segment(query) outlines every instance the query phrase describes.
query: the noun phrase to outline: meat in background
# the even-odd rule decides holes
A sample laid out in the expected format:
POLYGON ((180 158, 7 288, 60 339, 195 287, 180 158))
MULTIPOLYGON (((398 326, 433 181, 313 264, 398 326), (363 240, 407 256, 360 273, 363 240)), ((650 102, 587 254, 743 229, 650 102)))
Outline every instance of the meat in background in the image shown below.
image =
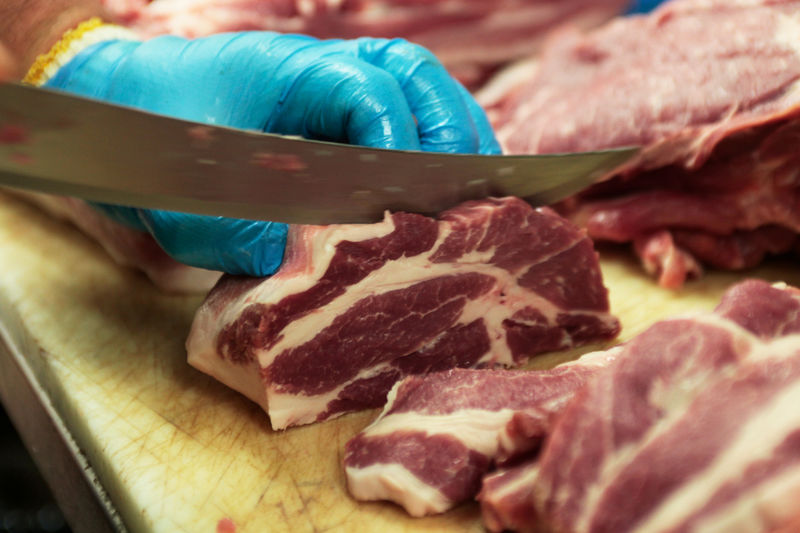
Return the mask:
POLYGON ((587 230, 595 241, 632 242, 644 265, 666 287, 679 287, 687 278, 699 276, 705 266, 738 270, 755 266, 767 255, 784 253, 797 248, 800 229, 800 157, 797 150, 800 133, 800 50, 797 37, 800 20, 800 2, 788 0, 673 0, 649 15, 621 18, 587 34, 566 30, 550 41, 539 57, 499 75, 480 95, 507 153, 530 154, 593 150, 631 145, 643 145, 642 155, 611 179, 560 206, 560 211, 587 230))
POLYGON ((800 519, 797 503, 800 492, 800 332, 800 289, 750 279, 730 287, 714 311, 664 319, 625 343, 546 371, 483 371, 457 370, 407 378, 396 385, 380 418, 348 443, 344 463, 351 492, 358 500, 388 499, 404 506, 413 516, 439 512, 478 494, 485 524, 490 531, 640 532, 717 531, 749 533, 792 531, 800 519))
POLYGON ((105 0, 106 6, 122 21, 147 36, 169 33, 189 37, 199 37, 221 32, 260 30, 306 34, 321 38, 353 38, 362 37, 403 38, 430 48, 457 79, 474 88, 502 64, 535 53, 545 37, 556 27, 566 24, 584 28, 596 26, 625 10, 629 0, 292 0, 156 0, 149 4, 142 0, 105 0))

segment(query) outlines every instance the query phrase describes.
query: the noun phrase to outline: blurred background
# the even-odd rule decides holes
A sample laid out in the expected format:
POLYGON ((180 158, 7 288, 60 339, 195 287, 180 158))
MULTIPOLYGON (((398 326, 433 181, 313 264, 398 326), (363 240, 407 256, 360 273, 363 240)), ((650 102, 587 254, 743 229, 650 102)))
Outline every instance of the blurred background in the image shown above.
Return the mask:
POLYGON ((47 486, 30 456, 27 452, 5 411, 0 408, 0 533, 72 533, 67 525, 47 486))

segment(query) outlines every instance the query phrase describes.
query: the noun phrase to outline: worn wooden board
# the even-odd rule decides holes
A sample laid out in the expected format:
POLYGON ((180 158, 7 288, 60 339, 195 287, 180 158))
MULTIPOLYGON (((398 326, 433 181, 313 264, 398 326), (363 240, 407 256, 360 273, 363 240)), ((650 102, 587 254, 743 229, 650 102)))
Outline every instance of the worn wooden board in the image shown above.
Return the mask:
MULTIPOLYGON (((358 504, 348 497, 340 464, 344 443, 371 420, 375 412, 353 414, 330 422, 273 433, 261 409, 186 364, 183 343, 200 298, 159 294, 143 277, 113 264, 97 246, 72 227, 52 220, 20 201, 0 194, 0 296, 7 304, 6 313, 16 314, 38 349, 29 349, 26 357, 106 489, 128 528, 136 532, 212 532, 231 519, 237 532, 290 531, 482 531, 477 506, 468 504, 439 517, 412 519, 392 504, 358 504)), ((712 309, 725 287, 747 275, 800 284, 800 270, 787 262, 777 262, 744 274, 715 273, 676 292, 659 289, 640 270, 636 262, 622 250, 602 250, 602 263, 614 310, 625 326, 620 339, 627 339, 657 319, 679 313, 712 309)), ((600 346, 539 358, 532 366, 549 366, 600 346)))

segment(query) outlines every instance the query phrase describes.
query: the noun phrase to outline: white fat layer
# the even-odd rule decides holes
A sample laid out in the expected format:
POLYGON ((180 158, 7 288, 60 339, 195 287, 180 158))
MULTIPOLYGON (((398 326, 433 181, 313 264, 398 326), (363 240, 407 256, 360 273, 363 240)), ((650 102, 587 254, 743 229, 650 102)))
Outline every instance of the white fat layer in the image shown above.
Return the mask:
MULTIPOLYGON (((385 415, 393 407, 404 380, 399 380, 387 394, 387 400, 380 415, 368 427, 363 430, 362 434, 370 437, 390 433, 396 430, 410 429, 424 431, 430 435, 437 434, 447 434, 456 438, 469 447, 487 455, 494 455, 497 445, 488 446, 484 443, 487 449, 495 450, 490 453, 470 443, 477 440, 484 442, 482 437, 475 439, 476 433, 469 434, 468 439, 463 439, 461 429, 476 426, 475 420, 481 420, 477 432, 495 431, 500 439, 506 437, 505 426, 514 414, 523 410, 504 409, 493 411, 477 409, 464 409, 454 413, 435 415, 424 415, 417 412, 410 412, 385 415)), ((558 366, 560 367, 581 366, 602 368, 608 366, 622 351, 622 346, 616 346, 609 350, 590 352, 577 359, 558 366)), ((540 402, 535 411, 547 410, 549 402, 540 402)), ((551 400, 557 403, 563 399, 559 396, 551 400)))
POLYGON ((290 426, 306 424, 315 422, 318 414, 325 411, 328 403, 336 398, 341 389, 337 389, 323 394, 311 396, 299 394, 289 394, 277 392, 273 389, 268 389, 268 412, 272 428, 276 430, 284 429, 290 426))
POLYGON ((490 499, 482 498, 484 501, 500 501, 506 497, 514 494, 518 492, 525 492, 532 491, 537 479, 539 471, 538 465, 534 463, 530 463, 516 467, 516 469, 521 469, 521 473, 515 473, 515 477, 509 481, 505 481, 500 485, 498 489, 492 491, 489 495, 490 499))
POLYGON ((783 471, 777 476, 760 485, 715 513, 700 520, 694 530, 703 533, 749 533, 753 531, 770 531, 779 528, 800 515, 797 504, 800 499, 800 465, 783 471))
POLYGON ((188 363, 193 367, 211 376, 232 389, 237 391, 258 404, 266 411, 268 407, 266 392, 261 378, 258 366, 254 363, 246 364, 234 364, 221 358, 215 351, 209 350, 203 351, 189 350, 188 363))
MULTIPOLYGON (((396 431, 411 430, 424 432, 428 435, 447 435, 454 438, 469 448, 490 457, 495 456, 500 443, 509 438, 506 432, 507 425, 516 413, 527 412, 533 416, 552 410, 551 405, 563 402, 562 396, 555 396, 549 401, 542 401, 530 409, 507 409, 491 410, 468 408, 445 414, 423 414, 416 412, 395 413, 385 416, 386 411, 394 404, 401 381, 394 385, 388 396, 386 406, 378 419, 365 429, 362 434, 371 437, 390 434, 396 431)), ((575 365, 605 367, 620 353, 620 349, 614 349, 610 355, 603 352, 593 352, 578 360, 568 363, 562 366, 575 365)))
POLYGON ((427 436, 445 435, 458 441, 468 448, 489 457, 495 456, 498 448, 498 435, 505 427, 517 411, 512 409, 504 409, 496 411, 489 411, 478 409, 464 409, 459 411, 445 415, 427 415, 411 412, 392 414, 382 419, 362 434, 371 438, 389 435, 397 431, 407 431, 424 432, 427 436))
MULTIPOLYGON (((777 395, 757 413, 744 422, 735 438, 727 448, 721 452, 707 468, 698 472, 677 491, 670 495, 636 530, 641 532, 667 530, 678 525, 689 515, 703 508, 713 494, 727 482, 731 481, 750 464, 770 458, 776 448, 792 433, 800 429, 800 410, 796 409, 800 401, 800 382, 787 387, 777 395)), ((753 493, 758 493, 758 486, 753 486, 753 493)))
POLYGON ((780 43, 800 55, 800 45, 796 36, 800 35, 800 23, 794 15, 790 16, 785 13, 778 12, 778 21, 777 28, 772 37, 775 42, 780 43))
MULTIPOLYGON (((738 364, 729 364, 722 367, 717 367, 703 363, 701 358, 689 355, 682 360, 682 368, 676 370, 673 377, 666 383, 655 376, 653 385, 647 400, 649 404, 657 407, 667 414, 659 423, 667 426, 681 418, 686 409, 698 393, 703 390, 703 385, 711 379, 716 380, 734 373, 738 369, 738 364)), ((740 356, 739 360, 752 358, 755 352, 764 345, 757 337, 734 322, 714 314, 705 314, 694 319, 694 323, 712 326, 730 333, 734 348, 740 356)), ((694 353, 704 353, 708 350, 702 343, 693 347, 694 353)), ((684 342, 685 338, 679 337, 675 341, 684 342)), ((667 344, 665 351, 669 349, 667 344)))
POLYGON ((509 93, 522 85, 529 80, 536 71, 539 61, 538 57, 533 56, 518 61, 505 68, 491 78, 475 95, 476 99, 483 107, 488 108, 498 104, 508 97, 509 93))
MULTIPOLYGON (((710 367, 700 372, 679 372, 684 378, 667 386, 654 385, 647 402, 664 409, 665 416, 652 426, 640 440, 620 447, 607 456, 596 479, 587 488, 583 507, 584 511, 576 522, 579 530, 586 529, 595 509, 608 486, 614 482, 622 469, 635 459, 639 451, 666 432, 670 431, 673 425, 682 419, 685 409, 702 389, 702 385, 709 377, 718 375, 723 369, 710 367)), ((763 343, 749 332, 731 321, 712 313, 690 314, 673 319, 678 321, 689 317, 696 324, 710 325, 730 332, 734 338, 739 350, 752 350, 754 346, 759 346, 763 343)), ((607 440, 605 448, 613 451, 612 433, 603 435, 607 440)), ((692 357, 686 357, 687 365, 698 359, 692 357)), ((611 421, 612 413, 607 412, 603 415, 611 421)), ((603 406, 610 409, 612 404, 604 401, 603 406)), ((730 365, 729 372, 733 372, 737 365, 730 365)), ((561 491, 567 491, 568 487, 564 486, 561 491)), ((567 494, 560 494, 561 499, 567 494)))
POLYGON ((392 218, 387 214, 381 223, 358 225, 334 225, 316 228, 301 236, 301 240, 293 245, 308 248, 308 261, 304 264, 312 269, 301 276, 291 273, 284 275, 280 272, 260 283, 250 290, 240 295, 238 299, 227 304, 215 321, 216 326, 209 331, 210 338, 215 338, 221 325, 228 324, 238 319, 242 309, 253 303, 264 302, 277 302, 288 296, 304 292, 316 285, 327 269, 336 251, 335 244, 344 240, 358 241, 382 237, 391 233, 395 228, 392 218))
POLYGON ((556 366, 555 368, 561 368, 573 366, 592 367, 602 368, 607 366, 616 359, 625 349, 625 345, 616 345, 608 349, 588 352, 577 359, 566 362, 556 366))
MULTIPOLYGON (((341 383, 335 388, 322 394, 312 395, 279 392, 274 385, 268 385, 265 390, 264 384, 261 385, 262 395, 267 394, 270 420, 273 429, 283 429, 292 425, 306 424, 315 422, 318 415, 326 410, 329 403, 337 399, 343 390, 353 382, 374 377, 389 369, 389 363, 385 363, 362 369, 355 377, 341 383)), ((329 418, 333 418, 345 413, 336 413, 329 418)))
POLYGON ((345 467, 348 489, 355 499, 365 501, 390 500, 403 506, 410 515, 417 517, 444 512, 452 507, 453 502, 442 494, 439 490, 427 484, 403 467, 397 464, 375 464, 363 468, 345 467))

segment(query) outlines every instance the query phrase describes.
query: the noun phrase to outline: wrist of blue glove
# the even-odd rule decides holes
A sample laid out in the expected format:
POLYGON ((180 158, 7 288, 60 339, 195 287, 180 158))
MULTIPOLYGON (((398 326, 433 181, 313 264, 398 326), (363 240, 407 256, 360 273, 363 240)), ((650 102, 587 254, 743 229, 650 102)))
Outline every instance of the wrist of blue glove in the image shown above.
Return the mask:
POLYGON ((641 13, 646 13, 651 11, 657 7, 661 4, 666 2, 668 0, 634 0, 631 4, 631 6, 626 13, 630 14, 641 13))
MULTIPOLYGON (((87 48, 56 73, 46 86, 193 121, 383 148, 448 152, 500 153, 499 147, 484 112, 461 85, 449 76, 435 57, 425 49, 402 40, 368 39, 320 41, 310 37, 262 32, 243 32, 190 40, 168 35, 147 41, 109 41, 87 48)), ((280 264, 286 235, 285 225, 182 214, 100 206, 117 220, 151 233, 171 256, 187 264, 230 272, 263 276, 274 272, 280 264)))

